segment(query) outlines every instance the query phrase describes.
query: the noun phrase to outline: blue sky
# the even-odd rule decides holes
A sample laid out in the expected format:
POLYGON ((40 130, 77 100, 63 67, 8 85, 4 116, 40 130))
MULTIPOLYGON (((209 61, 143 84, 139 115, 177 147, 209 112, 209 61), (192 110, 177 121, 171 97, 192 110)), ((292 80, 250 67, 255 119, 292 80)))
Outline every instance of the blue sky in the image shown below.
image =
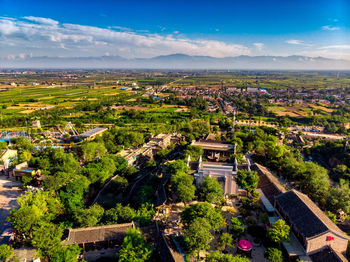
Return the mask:
POLYGON ((125 57, 149 57, 177 53, 183 53, 191 55, 206 55, 220 57, 242 55, 303 55, 350 59, 350 0, 308 0, 280 1, 247 0, 175 1, 110 1, 102 0, 96 1, 64 0, 36 1, 0 0, 0 57, 53 56, 85 56, 118 55, 125 57))

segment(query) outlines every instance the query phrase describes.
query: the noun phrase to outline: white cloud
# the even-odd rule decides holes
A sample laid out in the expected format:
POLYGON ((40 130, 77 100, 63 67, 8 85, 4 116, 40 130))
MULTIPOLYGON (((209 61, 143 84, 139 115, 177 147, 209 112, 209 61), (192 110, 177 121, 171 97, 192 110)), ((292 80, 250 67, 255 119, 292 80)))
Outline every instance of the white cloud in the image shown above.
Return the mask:
POLYGON ((11 20, 4 19, 2 22, 0 19, 0 34, 7 35, 9 35, 14 33, 18 30, 17 27, 13 21, 11 20))
POLYGON ((303 45, 306 43, 304 41, 295 39, 290 39, 292 40, 286 40, 285 42, 289 44, 298 45, 303 45))
POLYGON ((307 43, 302 40, 294 39, 289 39, 291 40, 287 40, 284 42, 292 45, 299 45, 307 47, 310 47, 314 45, 312 44, 307 43))
POLYGON ((344 50, 348 50, 350 49, 350 45, 332 45, 328 46, 324 46, 317 48, 321 50, 330 49, 335 49, 344 50))
POLYGON ((329 31, 335 31, 340 30, 340 27, 337 27, 329 25, 324 25, 326 26, 322 26, 322 30, 329 31))
POLYGON ((264 46, 264 43, 254 43, 253 45, 256 47, 259 52, 263 50, 264 46))
POLYGON ((112 26, 107 28, 112 29, 117 29, 123 31, 132 31, 132 29, 127 27, 119 26, 112 26))
POLYGON ((214 40, 200 39, 191 39, 181 35, 165 34, 167 35, 153 34, 145 32, 119 31, 123 28, 118 27, 119 30, 113 30, 113 27, 103 28, 74 24, 61 24, 57 21, 47 18, 35 17, 29 16, 24 19, 16 19, 0 17, 0 50, 6 52, 4 43, 10 42, 14 44, 14 48, 18 48, 18 53, 22 53, 25 46, 27 52, 32 52, 36 55, 61 56, 98 56, 106 53, 128 57, 150 57, 160 55, 179 53, 191 55, 203 55, 221 57, 243 55, 247 55, 251 54, 251 50, 247 47, 243 45, 214 40))
POLYGON ((31 16, 27 16, 22 18, 29 20, 30 21, 36 22, 40 24, 53 25, 57 25, 60 23, 57 21, 49 18, 37 17, 31 16))

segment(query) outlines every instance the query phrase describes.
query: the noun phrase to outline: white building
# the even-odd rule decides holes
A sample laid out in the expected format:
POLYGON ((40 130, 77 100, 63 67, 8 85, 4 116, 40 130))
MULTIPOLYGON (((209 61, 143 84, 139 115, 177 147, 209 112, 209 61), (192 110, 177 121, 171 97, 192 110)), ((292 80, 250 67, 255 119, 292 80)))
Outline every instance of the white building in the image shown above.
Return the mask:
MULTIPOLYGON (((208 176, 216 178, 222 186, 225 195, 232 195, 238 193, 238 186, 236 182, 236 177, 238 169, 237 168, 237 160, 235 164, 212 162, 203 162, 201 156, 197 164, 197 170, 195 174, 194 174, 196 186, 200 186, 204 178, 208 176)), ((190 165, 190 157, 188 160, 188 165, 190 165)))

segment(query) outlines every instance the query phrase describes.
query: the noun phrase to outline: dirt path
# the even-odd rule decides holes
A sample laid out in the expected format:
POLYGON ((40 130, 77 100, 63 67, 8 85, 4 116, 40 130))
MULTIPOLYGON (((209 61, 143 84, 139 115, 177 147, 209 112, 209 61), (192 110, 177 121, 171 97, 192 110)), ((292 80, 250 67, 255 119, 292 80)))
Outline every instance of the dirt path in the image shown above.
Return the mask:
MULTIPOLYGON (((10 211, 14 208, 18 208, 18 203, 17 205, 16 199, 21 195, 22 191, 18 186, 22 185, 18 182, 13 181, 9 179, 5 176, 0 176, 0 233, 4 232, 6 229, 10 228, 10 223, 6 221, 6 220, 9 215, 10 211)), ((0 244, 2 243, 3 239, 0 238, 0 244)))

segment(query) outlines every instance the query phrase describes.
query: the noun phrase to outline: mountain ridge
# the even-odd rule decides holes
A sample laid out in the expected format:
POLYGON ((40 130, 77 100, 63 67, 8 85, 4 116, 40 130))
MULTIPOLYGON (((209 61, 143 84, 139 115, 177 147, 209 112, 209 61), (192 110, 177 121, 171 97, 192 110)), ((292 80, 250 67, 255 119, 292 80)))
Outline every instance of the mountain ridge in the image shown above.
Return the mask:
POLYGON ((304 69, 309 70, 316 69, 329 70, 333 69, 338 70, 350 70, 350 61, 339 59, 334 59, 322 57, 315 57, 295 55, 285 56, 252 56, 244 55, 228 57, 197 56, 175 53, 176 54, 162 55, 149 58, 125 58, 121 56, 98 56, 76 57, 52 57, 44 56, 20 58, 11 59, 5 58, 0 58, 0 68, 36 68, 41 69, 45 68, 50 69, 120 69, 274 69, 290 70, 297 69, 304 69))

